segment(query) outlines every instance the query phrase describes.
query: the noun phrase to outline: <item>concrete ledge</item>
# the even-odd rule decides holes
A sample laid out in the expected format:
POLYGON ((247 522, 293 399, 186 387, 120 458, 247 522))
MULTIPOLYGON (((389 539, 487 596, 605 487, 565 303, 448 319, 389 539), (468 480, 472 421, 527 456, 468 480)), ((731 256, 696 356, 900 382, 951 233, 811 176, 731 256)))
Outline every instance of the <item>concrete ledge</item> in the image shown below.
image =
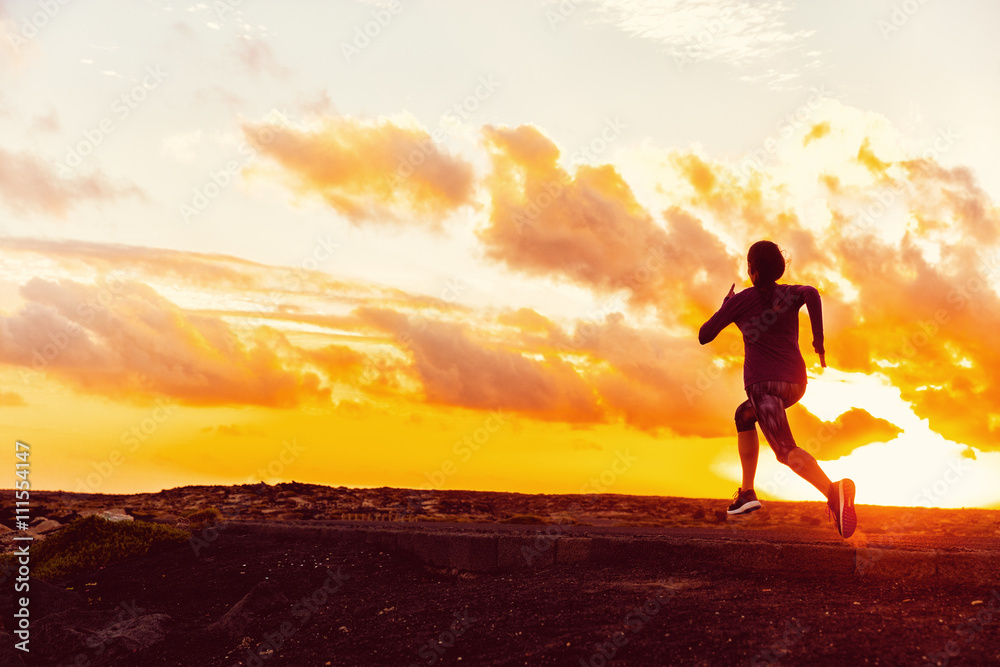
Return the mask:
POLYGON ((732 568, 743 568, 753 570, 775 570, 783 568, 783 550, 786 545, 782 545, 765 542, 737 542, 724 545, 723 563, 732 568))
POLYGON ((381 549, 393 552, 396 548, 396 543, 398 532, 389 530, 373 530, 367 532, 366 538, 369 543, 381 549))
POLYGON ((529 529, 499 532, 486 527, 479 529, 454 529, 380 525, 358 526, 275 525, 264 522, 231 522, 219 527, 236 534, 252 534, 324 542, 362 542, 387 551, 408 554, 429 566, 480 572, 511 571, 583 564, 604 565, 651 562, 669 567, 679 559, 699 561, 711 566, 760 571, 807 571, 852 574, 867 578, 935 578, 946 582, 1000 584, 1000 555, 993 551, 963 552, 932 550, 904 550, 803 543, 781 543, 762 540, 690 539, 682 537, 609 534, 603 535, 570 535, 529 529))
POLYGON ((936 576, 949 581, 961 581, 965 583, 990 583, 994 585, 1000 583, 1000 555, 987 552, 966 552, 962 553, 944 552, 937 552, 935 561, 937 568, 936 576))
POLYGON ((857 548, 856 553, 856 562, 855 571, 863 577, 906 579, 935 577, 937 573, 937 554, 933 552, 929 553, 872 548, 857 548))
POLYGON ((591 538, 590 551, 590 561, 597 563, 610 563, 621 562, 629 557, 631 551, 629 547, 632 541, 631 537, 603 536, 595 536, 591 538))
POLYGON ((457 534, 452 541, 449 553, 449 566, 462 570, 486 572, 493 571, 498 568, 498 540, 489 535, 465 534, 457 534))
POLYGON ((540 534, 531 536, 501 535, 497 536, 497 567, 501 570, 515 570, 529 568, 547 567, 555 564, 556 545, 557 537, 552 535, 540 534))
POLYGON ((824 571, 845 574, 855 572, 856 568, 855 555, 855 549, 848 546, 836 547, 823 545, 801 544, 781 544, 778 569, 785 571, 824 571))
POLYGON ((556 545, 556 564, 560 565, 587 562, 591 556, 591 548, 592 538, 584 537, 568 537, 560 537, 556 545))

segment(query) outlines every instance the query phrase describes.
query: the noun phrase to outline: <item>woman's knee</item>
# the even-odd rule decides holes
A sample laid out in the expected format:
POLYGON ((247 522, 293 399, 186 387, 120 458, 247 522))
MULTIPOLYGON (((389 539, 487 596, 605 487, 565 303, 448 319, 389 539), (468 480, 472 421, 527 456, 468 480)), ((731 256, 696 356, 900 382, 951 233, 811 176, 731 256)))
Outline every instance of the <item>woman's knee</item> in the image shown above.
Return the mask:
POLYGON ((748 400, 738 407, 735 413, 734 419, 737 431, 740 432, 755 430, 757 421, 755 411, 748 400))

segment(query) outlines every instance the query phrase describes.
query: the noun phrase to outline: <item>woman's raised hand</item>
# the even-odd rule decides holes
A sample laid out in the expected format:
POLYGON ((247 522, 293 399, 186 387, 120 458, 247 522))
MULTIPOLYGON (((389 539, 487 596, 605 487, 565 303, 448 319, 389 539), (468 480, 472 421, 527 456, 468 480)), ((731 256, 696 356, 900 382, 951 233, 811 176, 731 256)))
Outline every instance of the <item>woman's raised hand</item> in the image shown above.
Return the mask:
POLYGON ((724 304, 730 298, 734 296, 735 290, 735 284, 734 282, 724 300, 723 301, 724 304))

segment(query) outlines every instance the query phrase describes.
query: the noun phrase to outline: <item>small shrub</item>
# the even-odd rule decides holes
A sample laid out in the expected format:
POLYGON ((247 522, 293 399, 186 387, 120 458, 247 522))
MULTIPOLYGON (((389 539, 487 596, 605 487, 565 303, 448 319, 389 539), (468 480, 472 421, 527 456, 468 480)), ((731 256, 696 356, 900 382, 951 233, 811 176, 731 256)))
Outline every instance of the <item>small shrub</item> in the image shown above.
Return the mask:
POLYGON ((537 515, 519 514, 498 520, 498 523, 509 524, 530 524, 535 525, 548 523, 544 518, 537 515))
POLYGON ((222 514, 215 506, 181 515, 186 519, 188 529, 192 532, 197 532, 202 530, 206 527, 216 525, 222 521, 222 514))
POLYGON ((92 570, 136 556, 140 556, 160 548, 186 542, 190 536, 188 532, 174 527, 142 521, 111 521, 94 515, 74 520, 64 528, 48 536, 43 542, 31 549, 32 575, 42 579, 54 579, 92 570))

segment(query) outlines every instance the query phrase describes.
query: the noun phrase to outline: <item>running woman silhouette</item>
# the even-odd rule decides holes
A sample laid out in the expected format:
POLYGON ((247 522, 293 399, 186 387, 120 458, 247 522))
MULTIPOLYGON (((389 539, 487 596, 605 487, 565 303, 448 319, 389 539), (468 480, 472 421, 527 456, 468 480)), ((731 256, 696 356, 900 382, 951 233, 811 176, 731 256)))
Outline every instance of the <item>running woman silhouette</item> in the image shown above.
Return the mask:
POLYGON ((777 284, 786 267, 784 254, 775 243, 762 239, 749 248, 747 259, 748 274, 754 286, 736 293, 734 283, 720 308, 700 329, 699 340, 702 345, 709 343, 729 324, 735 323, 743 335, 745 352, 744 383, 748 399, 737 408, 735 415, 738 446, 742 469, 742 483, 728 509, 730 515, 751 512, 762 507, 753 488, 759 453, 758 422, 777 459, 815 487, 826 497, 839 533, 846 539, 854 533, 857 521, 854 505, 855 483, 848 478, 833 483, 822 470, 813 456, 797 446, 790 430, 785 410, 803 397, 807 384, 806 366, 798 345, 799 309, 805 304, 810 318, 814 347, 822 367, 826 367, 821 302, 818 290, 814 286, 777 284))

